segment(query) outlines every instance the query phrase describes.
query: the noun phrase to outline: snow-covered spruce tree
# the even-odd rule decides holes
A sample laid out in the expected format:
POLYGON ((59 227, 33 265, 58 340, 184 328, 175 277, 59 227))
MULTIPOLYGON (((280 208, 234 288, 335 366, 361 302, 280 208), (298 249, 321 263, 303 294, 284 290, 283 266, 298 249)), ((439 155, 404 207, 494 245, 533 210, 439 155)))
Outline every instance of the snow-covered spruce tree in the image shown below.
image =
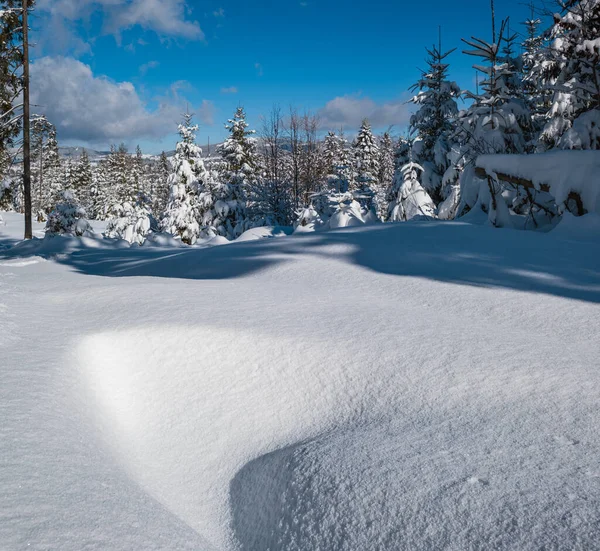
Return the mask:
POLYGON ((168 180, 170 173, 170 164, 165 152, 163 151, 157 160, 151 164, 151 169, 148 178, 149 196, 151 200, 151 209, 153 213, 160 213, 164 212, 168 201, 170 189, 168 185, 168 180))
POLYGON ((485 80, 481 83, 482 93, 476 94, 467 91, 467 97, 473 101, 472 105, 457 118, 457 131, 454 137, 461 146, 460 154, 471 167, 461 174, 460 206, 457 210, 458 217, 476 207, 488 214, 489 223, 497 227, 509 225, 508 207, 502 194, 504 190, 503 186, 489 178, 485 181, 475 178, 472 167, 477 156, 482 154, 505 153, 523 153, 526 148, 526 139, 523 126, 530 123, 531 117, 523 100, 512 96, 509 82, 514 72, 502 57, 501 49, 506 37, 507 20, 502 23, 499 33, 496 33, 492 5, 492 43, 476 38, 463 41, 473 49, 463 52, 469 55, 480 57, 487 65, 475 65, 475 69, 485 74, 485 80))
POLYGON ((535 7, 532 2, 530 6, 530 16, 523 24, 526 30, 525 38, 522 44, 522 79, 523 95, 531 115, 532 139, 529 145, 530 150, 537 148, 539 136, 546 121, 546 114, 550 107, 549 101, 551 97, 542 76, 544 63, 542 59, 542 53, 544 49, 545 40, 540 31, 541 20, 536 14, 535 7))
POLYGON ((323 155, 323 159, 327 176, 327 187, 331 192, 338 193, 346 193, 352 187, 353 177, 352 163, 348 146, 347 141, 340 132, 340 135, 330 131, 324 140, 323 155))
POLYGON ((549 119, 541 135, 541 140, 547 148, 557 147, 563 149, 600 149, 600 0, 566 0, 560 3, 563 14, 555 16, 554 24, 549 32, 551 42, 549 48, 544 52, 541 67, 543 79, 554 92, 549 111, 547 115, 549 119))
POLYGON ((171 160, 172 172, 169 178, 170 193, 166 208, 161 221, 161 229, 180 239, 186 244, 193 245, 201 235, 201 230, 198 220, 198 192, 203 188, 207 175, 202 158, 202 150, 195 142, 198 126, 192 124, 193 115, 187 112, 183 116, 183 123, 178 126, 180 139, 176 146, 176 151, 171 160))
POLYGON ((450 189, 443 186, 443 178, 450 165, 449 155, 453 123, 458 114, 457 100, 460 96, 461 91, 456 83, 448 80, 449 64, 445 61, 454 51, 442 52, 441 43, 427 50, 428 56, 427 60, 428 70, 424 72, 419 80, 410 90, 416 93, 411 102, 420 107, 411 118, 410 123, 411 131, 416 135, 415 150, 415 157, 425 170, 422 176, 424 187, 437 204, 444 200, 448 196, 450 189))
POLYGON ((136 195, 135 181, 132 156, 128 152, 127 148, 123 142, 118 147, 112 146, 107 159, 106 169, 106 173, 110 190, 107 194, 114 200, 115 204, 120 204, 133 201, 136 195))
POLYGON ((45 202, 46 190, 44 184, 45 169, 46 145, 50 124, 44 115, 33 114, 30 118, 31 156, 31 178, 32 186, 31 190, 32 198, 32 211, 37 214, 38 221, 45 221, 45 202))
POLYGON ((54 209, 49 215, 46 225, 46 235, 65 235, 82 236, 87 232, 91 232, 92 228, 86 218, 86 214, 85 209, 78 204, 75 197, 71 191, 64 191, 54 209))
POLYGON ((434 202, 420 183, 418 177, 418 172, 423 173, 423 167, 413 162, 409 162, 398 171, 394 182, 395 196, 389 207, 389 213, 388 218, 390 222, 405 221, 418 217, 435 217, 435 206, 434 202))
POLYGON ((147 236, 151 230, 151 215, 149 210, 142 201, 138 201, 133 204, 126 202, 116 205, 113 215, 109 220, 104 235, 109 238, 116 238, 125 240, 133 244, 143 244, 147 236))
POLYGON ((378 186, 379 160, 379 150, 368 119, 364 119, 357 136, 353 144, 354 162, 354 172, 355 176, 352 191, 357 191, 361 196, 361 203, 366 210, 373 210, 377 212, 378 208, 375 204, 375 197, 380 196, 378 186))
POLYGON ((91 212, 90 208, 92 203, 91 196, 93 179, 92 168, 87 151, 83 149, 79 158, 71 167, 71 176, 70 187, 77 200, 86 210, 86 212, 91 212))
POLYGON ((31 132, 32 154, 31 160, 32 164, 32 207, 37 216, 38 221, 45 221, 47 215, 53 208, 59 197, 59 193, 65 188, 64 181, 64 169, 59 154, 55 126, 43 115, 32 115, 30 123, 31 132))
POLYGON ((389 131, 386 131, 380 139, 378 185, 378 195, 375 199, 378 209, 378 218, 382 220, 387 220, 388 207, 387 196, 394 179, 395 169, 395 148, 389 131))
POLYGON ((97 220, 106 220, 109 215, 110 208, 119 201, 116 196, 116 188, 112 184, 110 177, 109 164, 107 160, 101 160, 92 172, 92 184, 89 201, 90 217, 97 220))
POLYGON ((252 137, 256 131, 249 130, 243 107, 238 107, 233 117, 225 126, 230 135, 219 148, 225 166, 219 182, 214 182, 212 191, 214 195, 214 210, 216 215, 213 225, 219 234, 231 240, 236 238, 251 227, 252 223, 249 217, 247 199, 252 187, 257 184, 259 164, 255 141, 252 137))

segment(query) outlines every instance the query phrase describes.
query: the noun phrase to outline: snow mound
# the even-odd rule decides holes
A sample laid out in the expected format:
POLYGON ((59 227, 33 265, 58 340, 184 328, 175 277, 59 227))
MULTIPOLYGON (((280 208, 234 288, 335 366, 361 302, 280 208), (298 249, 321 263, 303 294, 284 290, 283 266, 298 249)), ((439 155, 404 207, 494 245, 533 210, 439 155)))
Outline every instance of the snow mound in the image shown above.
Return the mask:
POLYGON ((169 247, 174 248, 181 248, 186 246, 180 239, 176 239, 171 235, 167 233, 157 232, 157 233, 149 233, 142 245, 144 247, 158 247, 165 248, 169 247))
POLYGON ((567 212, 563 216, 559 224, 552 232, 554 236, 574 241, 596 242, 600 242, 600 215, 592 213, 587 214, 581 217, 577 217, 567 212))
POLYGON ((282 227, 278 226, 268 226, 266 227, 259 227, 248 230, 239 236, 235 241, 238 242, 251 241, 276 237, 282 237, 292 234, 293 228, 282 227))
MULTIPOLYGON (((590 467, 595 448, 580 444, 592 437, 584 429, 564 434, 543 400, 548 394, 557 397, 554 379, 542 368, 527 365, 519 373, 454 366, 452 372, 436 371, 436 386, 428 373, 387 357, 367 364, 360 345, 325 343, 310 338, 292 339, 273 334, 202 327, 157 327, 89 336, 79 344, 76 365, 84 387, 81 409, 94 412, 96 426, 122 466, 144 490, 218 549, 269 549, 286 551, 380 549, 414 550, 456 548, 532 550, 576 540, 590 549, 597 536, 592 528, 600 502, 600 481, 575 472, 590 467), (539 471, 551 456, 556 465, 539 471), (527 396, 527 408, 518 407, 527 396)), ((596 391, 580 382, 591 375, 583 368, 561 379, 562 396, 578 393, 579 408, 595 408, 596 391)))

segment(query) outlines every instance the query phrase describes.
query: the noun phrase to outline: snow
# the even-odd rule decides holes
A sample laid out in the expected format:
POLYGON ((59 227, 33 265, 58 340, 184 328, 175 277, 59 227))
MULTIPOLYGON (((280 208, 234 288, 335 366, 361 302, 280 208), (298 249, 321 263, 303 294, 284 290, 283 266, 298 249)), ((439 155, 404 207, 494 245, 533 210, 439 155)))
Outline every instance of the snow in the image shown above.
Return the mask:
POLYGON ((558 205, 564 204, 567 200, 570 193, 575 192, 579 194, 586 209, 590 212, 600 214, 600 184, 598 178, 600 171, 600 151, 553 151, 547 153, 532 155, 483 155, 477 158, 477 166, 485 169, 488 174, 502 173, 532 181, 536 189, 545 184, 549 186, 549 190, 556 200, 558 205))
MULTIPOLYGON (((4 212, 5 226, 0 226, 0 457, 0 541, 5 549, 116 550, 190 549, 199 550, 254 550, 597 549, 600 538, 600 436, 597 430, 600 393, 600 240, 579 241, 561 233, 574 221, 567 217, 550 233, 502 231, 453 222, 385 224, 229 244, 225 247, 119 247, 92 237, 57 254, 31 253, 24 244, 12 249, 22 232, 22 217, 4 212)), ((588 214, 574 222, 582 232, 598 223, 588 214)), ((54 237, 51 242, 72 243, 75 237, 54 237)))

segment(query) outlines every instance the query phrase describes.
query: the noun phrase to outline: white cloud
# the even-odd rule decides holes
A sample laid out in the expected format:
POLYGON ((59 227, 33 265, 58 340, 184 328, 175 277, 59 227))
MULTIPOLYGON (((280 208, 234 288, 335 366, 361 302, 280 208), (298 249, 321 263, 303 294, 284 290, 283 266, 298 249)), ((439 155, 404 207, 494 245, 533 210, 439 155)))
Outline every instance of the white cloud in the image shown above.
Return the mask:
POLYGON ((263 76, 264 73, 263 68, 261 64, 257 62, 254 66, 256 70, 258 76, 263 76))
POLYGON ((238 88, 234 86, 230 86, 232 87, 227 87, 221 88, 221 93, 224 94, 237 94, 238 92, 238 88))
POLYGON ((222 7, 217 10, 213 11, 213 16, 217 18, 224 18, 225 16, 225 11, 222 7))
POLYGON ((198 22, 189 20, 186 0, 38 0, 36 7, 38 11, 48 17, 42 28, 42 41, 44 46, 53 45, 55 50, 68 48, 81 53, 89 50, 89 45, 78 36, 74 29, 77 23, 88 19, 94 12, 100 12, 102 16, 104 33, 113 34, 119 41, 121 32, 136 26, 156 33, 161 37, 183 38, 193 40, 204 40, 204 34, 198 22))
POLYGON ((160 64, 158 61, 150 61, 141 65, 139 68, 139 74, 144 75, 151 69, 157 68, 160 64))
MULTIPOLYGON (((182 82, 174 83, 164 97, 158 99, 156 108, 150 108, 130 82, 115 82, 103 76, 95 76, 89 66, 72 58, 64 57, 45 57, 35 61, 31 66, 32 82, 32 103, 37 105, 36 110, 47 115, 48 119, 56 125, 60 140, 87 144, 106 145, 123 141, 147 139, 159 139, 175 132, 176 126, 187 106, 186 100, 178 93, 187 86, 182 82)), ((205 100, 195 109, 190 104, 190 110, 195 112, 199 121, 207 125, 213 125, 215 108, 211 101, 205 100)))
POLYGON ((378 104, 372 98, 346 95, 334 98, 325 105, 318 113, 324 127, 335 128, 339 127, 358 128, 364 118, 368 118, 373 128, 381 128, 393 125, 405 125, 410 119, 410 109, 404 100, 400 99, 378 104))

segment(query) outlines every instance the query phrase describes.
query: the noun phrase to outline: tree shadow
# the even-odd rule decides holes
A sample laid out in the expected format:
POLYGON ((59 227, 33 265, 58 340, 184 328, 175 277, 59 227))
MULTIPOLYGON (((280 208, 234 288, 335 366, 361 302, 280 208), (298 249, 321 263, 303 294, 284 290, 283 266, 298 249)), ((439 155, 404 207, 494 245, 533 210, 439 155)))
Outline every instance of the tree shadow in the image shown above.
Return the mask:
MULTIPOLYGON (((238 278, 276 266, 300 255, 342 260, 382 274, 424 278, 449 283, 490 288, 502 288, 557 296, 600 304, 600 243, 571 241, 542 233, 495 229, 454 222, 416 222, 392 224, 297 235, 285 238, 269 239, 202 248, 168 248, 137 247, 117 248, 105 245, 99 239, 96 246, 78 246, 63 254, 54 250, 50 256, 84 274, 111 277, 155 277, 209 280, 238 278)), ((16 249, 0 249, 0 258, 44 253, 16 249)))
POLYGON ((421 277, 444 282, 482 287, 501 288, 547 294, 596 303, 600 302, 600 243, 570 241, 557 238, 550 234, 512 230, 501 230, 453 222, 425 222, 384 225, 363 231, 331 232, 323 245, 337 242, 356 246, 354 251, 348 255, 354 263, 384 274, 421 277))

